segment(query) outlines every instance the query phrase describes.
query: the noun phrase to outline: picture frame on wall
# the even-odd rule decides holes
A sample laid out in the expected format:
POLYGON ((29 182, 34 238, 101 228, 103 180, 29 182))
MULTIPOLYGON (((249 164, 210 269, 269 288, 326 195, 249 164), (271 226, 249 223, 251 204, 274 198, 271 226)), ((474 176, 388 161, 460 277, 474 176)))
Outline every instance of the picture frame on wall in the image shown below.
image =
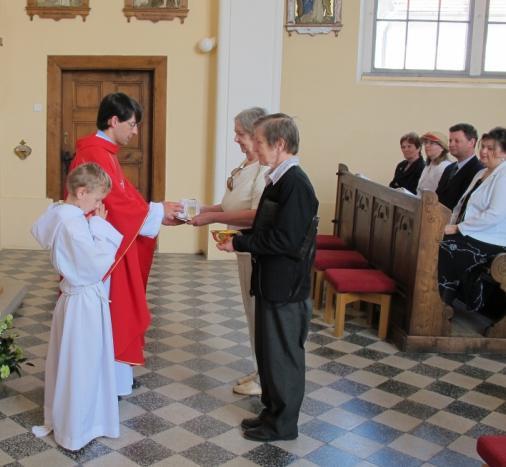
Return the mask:
POLYGON ((175 18, 179 18, 182 24, 189 13, 188 4, 188 0, 124 0, 124 6, 123 11, 129 23, 132 17, 134 17, 138 20, 149 20, 153 22, 157 22, 161 20, 172 20, 175 18))
POLYGON ((26 11, 32 21, 34 16, 38 16, 41 18, 52 19, 57 21, 61 19, 72 19, 78 16, 81 16, 84 22, 90 11, 89 0, 27 0, 26 11))
POLYGON ((337 36, 343 26, 341 17, 342 11, 342 0, 286 0, 286 22, 285 27, 290 36, 294 31, 300 34, 307 34, 311 35, 322 34, 326 34, 332 32, 337 36))

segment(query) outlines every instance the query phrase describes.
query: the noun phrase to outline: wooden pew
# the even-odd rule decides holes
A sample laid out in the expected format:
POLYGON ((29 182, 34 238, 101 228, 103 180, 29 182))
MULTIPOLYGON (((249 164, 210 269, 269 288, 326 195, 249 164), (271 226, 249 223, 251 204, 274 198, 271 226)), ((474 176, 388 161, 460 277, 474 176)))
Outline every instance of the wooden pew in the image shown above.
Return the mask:
POLYGON ((402 193, 351 173, 344 164, 339 164, 335 219, 335 234, 366 257, 373 266, 382 270, 397 281, 398 289, 392 298, 389 337, 404 351, 476 352, 506 352, 506 321, 499 322, 489 329, 487 337, 480 333, 457 335, 455 322, 450 320, 452 313, 448 313, 444 303, 440 300, 437 288, 437 263, 439 243, 443 235, 444 226, 448 223, 451 214, 449 210, 439 203, 435 193, 426 192, 419 198, 402 193))

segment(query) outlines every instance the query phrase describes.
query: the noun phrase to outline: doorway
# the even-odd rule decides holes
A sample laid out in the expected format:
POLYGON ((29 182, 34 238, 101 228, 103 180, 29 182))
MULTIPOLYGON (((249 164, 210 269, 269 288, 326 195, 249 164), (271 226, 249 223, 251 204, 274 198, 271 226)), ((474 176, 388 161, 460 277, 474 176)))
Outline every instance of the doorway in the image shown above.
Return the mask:
POLYGON ((138 101, 144 107, 144 117, 137 136, 132 139, 127 146, 122 148, 118 156, 125 174, 138 189, 147 201, 159 201, 164 199, 165 191, 165 140, 166 118, 166 57, 151 57, 49 56, 48 60, 47 143, 47 168, 46 175, 47 197, 56 200, 61 199, 67 170, 75 150, 75 144, 78 138, 96 132, 96 118, 98 107, 102 98, 112 92, 124 92, 138 101))

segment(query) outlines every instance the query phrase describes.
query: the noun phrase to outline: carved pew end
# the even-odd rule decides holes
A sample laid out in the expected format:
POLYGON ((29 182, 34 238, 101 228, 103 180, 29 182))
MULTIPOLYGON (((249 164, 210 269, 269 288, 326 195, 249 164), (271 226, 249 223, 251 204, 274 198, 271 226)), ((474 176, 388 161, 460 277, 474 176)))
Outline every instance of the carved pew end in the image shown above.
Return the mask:
POLYGON ((330 322, 335 314, 335 335, 340 338, 344 333, 345 314, 346 304, 361 301, 369 303, 380 305, 380 313, 378 331, 378 338, 385 339, 388 331, 388 327, 390 311, 391 295, 396 289, 395 282, 389 277, 381 271, 369 269, 329 269, 325 271, 324 279, 327 284, 325 315, 325 321, 330 322), (332 301, 335 295, 335 305, 332 301))

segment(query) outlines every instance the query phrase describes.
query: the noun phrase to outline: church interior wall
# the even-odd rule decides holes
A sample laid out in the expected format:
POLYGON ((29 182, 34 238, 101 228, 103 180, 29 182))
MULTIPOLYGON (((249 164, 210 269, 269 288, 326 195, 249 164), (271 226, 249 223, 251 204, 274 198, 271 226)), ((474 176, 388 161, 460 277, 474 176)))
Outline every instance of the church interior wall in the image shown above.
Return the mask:
MULTIPOLYGON (((36 17, 31 22, 24 10, 25 0, 0 0, 0 36, 4 42, 0 50, 0 248, 37 248, 29 233, 31 223, 50 201, 45 198, 47 55, 164 55, 168 57, 166 165, 166 198, 195 197, 208 202, 212 201, 215 98, 216 52, 201 55, 195 48, 202 37, 216 37, 218 25, 218 0, 191 2, 189 14, 183 25, 177 19, 172 22, 127 21, 121 12, 123 0, 93 1, 91 13, 84 22, 80 19, 55 21, 36 17), (22 138, 32 147, 32 154, 23 161, 14 156, 13 149, 22 138), (42 104, 42 112, 33 112, 36 103, 42 104)), ((466 121, 475 125, 480 133, 498 125, 506 125, 502 108, 498 103, 504 100, 504 87, 500 84, 474 84, 425 82, 416 86, 394 82, 358 81, 356 69, 358 52, 360 1, 343 0, 343 29, 337 38, 332 34, 312 37, 296 34, 284 35, 281 95, 281 110, 297 118, 301 134, 301 161, 314 184, 320 201, 321 231, 330 232, 335 200, 336 174, 338 162, 346 163, 352 172, 359 172, 382 183, 388 183, 400 158, 399 137, 409 131, 446 130, 453 122, 466 121)), ((162 230, 159 245, 161 252, 189 253, 201 250, 206 240, 199 230, 184 226, 162 230)))

